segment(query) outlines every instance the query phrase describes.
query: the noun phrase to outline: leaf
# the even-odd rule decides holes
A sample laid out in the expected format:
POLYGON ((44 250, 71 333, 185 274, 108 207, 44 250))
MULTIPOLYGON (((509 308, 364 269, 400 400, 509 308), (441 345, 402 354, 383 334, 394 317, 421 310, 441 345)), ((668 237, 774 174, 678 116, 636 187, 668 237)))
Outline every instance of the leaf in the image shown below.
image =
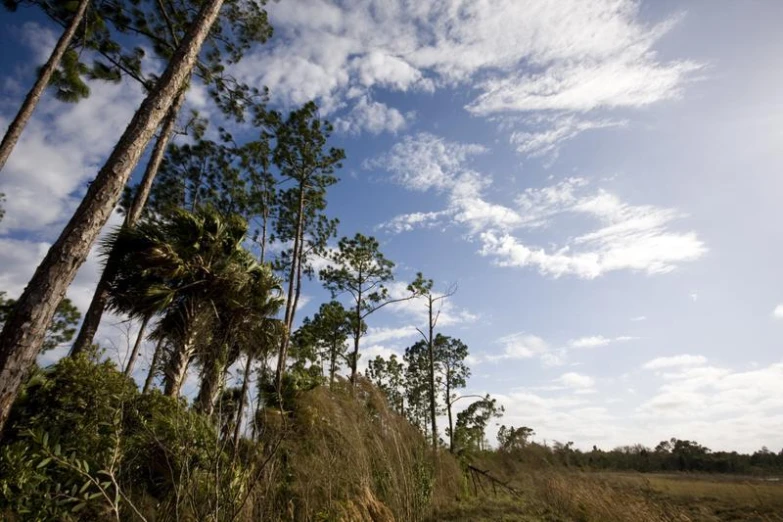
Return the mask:
POLYGON ((80 502, 77 504, 72 508, 72 512, 75 513, 79 512, 80 511, 85 508, 87 504, 84 502, 80 502))
POLYGON ((49 437, 49 433, 47 432, 45 433, 44 434, 42 440, 42 446, 46 447, 48 444, 49 437))
POLYGON ((36 469, 39 469, 45 466, 52 460, 51 457, 48 457, 44 459, 37 465, 36 469))

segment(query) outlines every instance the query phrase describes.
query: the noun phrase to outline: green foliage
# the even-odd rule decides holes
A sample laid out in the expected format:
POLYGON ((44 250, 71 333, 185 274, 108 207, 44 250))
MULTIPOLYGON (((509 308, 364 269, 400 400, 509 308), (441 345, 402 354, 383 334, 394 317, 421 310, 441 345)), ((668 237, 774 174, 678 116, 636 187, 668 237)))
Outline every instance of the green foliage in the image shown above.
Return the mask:
MULTIPOLYGON (((185 406, 183 402, 171 399, 156 392, 146 395, 139 394, 133 382, 108 363, 95 364, 80 356, 63 359, 50 369, 37 373, 29 380, 24 393, 15 404, 3 438, 3 447, 0 453, 0 513, 15 513, 27 520, 101 520, 113 513, 127 519, 133 513, 155 513, 164 518, 176 512, 190 520, 231 520, 240 510, 250 483, 253 458, 237 462, 225 435, 227 419, 217 423, 185 406)), ((228 405, 219 407, 231 417, 228 405)))
MULTIPOLYGON (((81 318, 81 314, 70 299, 66 297, 61 301, 56 310, 52 321, 47 329, 46 334, 41 350, 43 352, 53 349, 71 340, 76 332, 76 328, 81 318)), ((0 291, 0 331, 17 301, 16 300, 5 298, 5 292, 0 291)))

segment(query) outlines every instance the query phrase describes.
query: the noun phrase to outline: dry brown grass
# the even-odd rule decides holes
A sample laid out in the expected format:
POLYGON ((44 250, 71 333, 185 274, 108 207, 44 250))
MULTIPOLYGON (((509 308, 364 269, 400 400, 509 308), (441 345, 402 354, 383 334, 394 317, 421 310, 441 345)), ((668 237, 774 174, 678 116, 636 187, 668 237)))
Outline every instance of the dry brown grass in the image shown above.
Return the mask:
MULTIPOLYGON (((462 475, 456 460, 449 455, 433 455, 421 434, 404 419, 388 409, 386 399, 366 381, 360 380, 354 393, 345 382, 334 390, 323 387, 301 394, 296 400, 290 419, 286 424, 284 440, 263 480, 271 486, 257 495, 255 515, 263 520, 364 521, 385 522, 422 520, 435 505, 453 502, 461 490, 462 475)), ((273 428, 265 435, 271 440, 280 435, 273 428)))

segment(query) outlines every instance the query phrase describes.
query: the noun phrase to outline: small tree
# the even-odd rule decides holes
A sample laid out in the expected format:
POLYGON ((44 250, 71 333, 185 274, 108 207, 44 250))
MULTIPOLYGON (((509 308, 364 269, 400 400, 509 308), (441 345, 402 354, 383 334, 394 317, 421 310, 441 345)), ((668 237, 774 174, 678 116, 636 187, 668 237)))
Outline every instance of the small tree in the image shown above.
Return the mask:
POLYGON ((353 330, 351 314, 338 301, 331 301, 320 306, 319 311, 310 319, 306 317, 300 330, 306 331, 321 354, 322 359, 327 363, 330 387, 333 386, 336 373, 339 364, 347 360, 346 353, 347 348, 346 341, 353 330))
POLYGON ((388 360, 379 355, 368 364, 367 375, 370 380, 385 393, 389 402, 393 409, 401 415, 404 415, 404 395, 405 375, 403 362, 398 361, 396 354, 392 354, 388 360))
POLYGON ((506 427, 505 425, 501 425, 497 436, 499 445, 501 450, 509 452, 524 449, 530 439, 535 433, 532 428, 524 427, 516 428, 512 426, 506 427))
MULTIPOLYGON (((465 361, 468 354, 468 347, 460 340, 438 334, 434 342, 435 360, 442 384, 443 399, 447 410, 449 426, 448 431, 450 435, 454 430, 452 409, 453 405, 460 397, 456 395, 454 391, 467 385, 467 380, 470 375, 470 370, 465 361)), ((454 452, 454 438, 450 436, 449 448, 454 452)))
POLYGON ((455 442, 454 446, 458 452, 481 450, 485 449, 485 443, 486 429, 491 419, 502 417, 504 410, 503 406, 499 406, 496 399, 492 398, 488 394, 482 399, 474 402, 465 409, 457 414, 457 420, 453 435, 455 442))
POLYGON ((353 352, 351 356, 351 383, 355 384, 360 345, 360 340, 364 333, 362 326, 369 315, 392 303, 408 300, 419 295, 420 290, 412 285, 408 286, 409 295, 399 298, 391 297, 385 285, 393 280, 393 271, 394 263, 386 258, 380 251, 378 240, 358 233, 352 238, 343 237, 338 243, 338 250, 330 257, 334 265, 321 270, 320 277, 326 289, 330 291, 333 298, 346 293, 350 296, 352 302, 353 326, 353 352))

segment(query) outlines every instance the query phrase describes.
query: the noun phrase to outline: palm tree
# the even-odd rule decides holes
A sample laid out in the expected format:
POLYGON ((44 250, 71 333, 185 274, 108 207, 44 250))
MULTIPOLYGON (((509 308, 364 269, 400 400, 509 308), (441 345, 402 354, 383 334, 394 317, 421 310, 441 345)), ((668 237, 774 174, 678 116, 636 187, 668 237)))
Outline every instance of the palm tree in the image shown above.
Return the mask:
POLYGON ((233 271, 233 281, 216 304, 215 320, 211 340, 197 356, 202 368, 201 375, 201 387, 196 403, 198 409, 207 414, 211 414, 220 389, 224 381, 227 368, 237 360, 241 353, 258 342, 254 337, 256 329, 266 320, 277 313, 282 304, 281 283, 273 274, 270 267, 258 264, 249 253, 238 258, 233 271))
MULTIPOLYGON (((233 439, 234 447, 238 447, 241 430, 241 423, 249 386, 253 363, 260 357, 267 357, 280 343, 287 331, 283 320, 265 317, 249 331, 250 337, 243 347, 246 358, 240 396, 241 400, 238 407, 233 439)), ((279 309, 282 305, 282 299, 275 305, 279 309)))
POLYGON ((203 208, 194 213, 179 209, 164 218, 150 218, 131 228, 125 227, 117 232, 116 246, 122 253, 122 265, 127 267, 127 295, 133 295, 133 309, 148 312, 154 310, 164 312, 151 337, 159 340, 165 339, 165 394, 174 397, 179 395, 189 364, 199 348, 210 342, 210 330, 216 319, 217 304, 236 289, 239 272, 237 268, 248 255, 242 246, 247 230, 247 223, 238 216, 223 217, 211 208, 203 208))

